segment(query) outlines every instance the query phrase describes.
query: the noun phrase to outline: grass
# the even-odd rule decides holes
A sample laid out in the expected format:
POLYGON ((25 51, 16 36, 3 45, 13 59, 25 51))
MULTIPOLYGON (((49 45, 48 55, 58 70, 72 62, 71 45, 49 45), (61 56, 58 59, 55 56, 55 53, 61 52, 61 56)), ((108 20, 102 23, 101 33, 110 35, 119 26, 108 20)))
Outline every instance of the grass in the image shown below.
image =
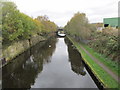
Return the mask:
POLYGON ((93 50, 93 49, 86 45, 82 43, 80 44, 93 56, 100 61, 110 69, 117 75, 120 76, 120 69, 117 67, 120 67, 120 66, 117 62, 113 61, 108 58, 105 57, 105 56, 98 53, 93 50))
POLYGON ((96 65, 95 61, 92 60, 90 56, 86 53, 85 52, 81 47, 80 49, 80 44, 76 42, 72 39, 69 37, 69 38, 79 51, 81 53, 82 57, 86 63, 91 69, 93 72, 97 77, 102 84, 103 82, 103 85, 107 88, 118 88, 118 82, 111 77, 104 69, 97 64, 96 65))

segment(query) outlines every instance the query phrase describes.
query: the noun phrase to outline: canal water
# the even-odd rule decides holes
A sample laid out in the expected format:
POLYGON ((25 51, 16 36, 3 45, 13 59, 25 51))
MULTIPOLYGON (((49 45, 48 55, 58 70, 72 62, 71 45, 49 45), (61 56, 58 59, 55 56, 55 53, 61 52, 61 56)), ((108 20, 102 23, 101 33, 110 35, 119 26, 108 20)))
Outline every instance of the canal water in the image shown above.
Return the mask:
POLYGON ((48 41, 39 43, 16 58, 10 63, 4 67, 3 66, 2 73, 2 87, 5 88, 48 88, 97 88, 96 84, 94 82, 84 66, 84 65, 82 62, 82 58, 81 56, 69 40, 65 38, 53 38, 55 37, 51 38, 48 41))

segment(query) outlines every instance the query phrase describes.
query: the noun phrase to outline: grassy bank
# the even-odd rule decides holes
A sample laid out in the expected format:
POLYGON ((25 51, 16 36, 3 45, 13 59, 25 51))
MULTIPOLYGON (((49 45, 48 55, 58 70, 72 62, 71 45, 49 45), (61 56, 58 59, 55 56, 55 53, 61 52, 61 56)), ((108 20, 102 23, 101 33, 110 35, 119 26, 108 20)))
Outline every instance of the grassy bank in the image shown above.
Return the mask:
POLYGON ((104 86, 104 87, 109 88, 118 88, 118 82, 111 77, 106 71, 97 64, 96 65, 95 61, 93 61, 89 55, 85 53, 85 51, 81 48, 79 43, 78 43, 74 40, 72 38, 68 37, 71 41, 76 47, 79 51, 81 53, 82 57, 87 65, 91 68, 92 71, 99 80, 104 86))
POLYGON ((112 59, 106 58, 106 56, 100 54, 94 51, 93 49, 86 45, 82 43, 81 44, 90 54, 103 63, 105 64, 103 65, 105 65, 115 73, 115 74, 120 76, 120 68, 119 70, 120 65, 116 62, 111 60, 112 59))

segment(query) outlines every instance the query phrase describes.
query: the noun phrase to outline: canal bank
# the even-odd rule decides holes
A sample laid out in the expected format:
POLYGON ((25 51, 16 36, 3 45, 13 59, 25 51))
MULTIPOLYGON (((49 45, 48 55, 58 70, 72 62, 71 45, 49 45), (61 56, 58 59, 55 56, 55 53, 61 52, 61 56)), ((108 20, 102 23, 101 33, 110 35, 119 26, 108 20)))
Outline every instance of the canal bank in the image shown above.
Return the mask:
POLYGON ((30 38, 31 39, 17 41, 6 47, 2 49, 2 53, 0 57, 2 61, 2 66, 0 66, 1 67, 5 66, 7 64, 13 60, 11 59, 13 59, 18 56, 24 52, 38 43, 44 41, 48 39, 44 37, 39 35, 35 35, 30 38))
POLYGON ((105 68, 103 68, 93 60, 93 57, 92 59, 90 55, 89 57, 89 54, 85 52, 85 50, 80 43, 77 42, 72 38, 68 36, 67 36, 69 39, 74 45, 81 54, 85 63, 95 76, 102 87, 103 86, 105 88, 118 88, 118 86, 119 86, 117 81, 109 74, 103 69, 105 68))

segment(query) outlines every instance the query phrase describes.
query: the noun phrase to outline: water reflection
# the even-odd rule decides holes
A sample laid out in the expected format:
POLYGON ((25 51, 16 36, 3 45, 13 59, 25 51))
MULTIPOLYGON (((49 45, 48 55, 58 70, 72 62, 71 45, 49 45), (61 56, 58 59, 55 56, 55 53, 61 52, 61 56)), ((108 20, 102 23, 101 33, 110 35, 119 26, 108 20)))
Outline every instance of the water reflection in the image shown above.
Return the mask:
POLYGON ((33 47, 29 50, 28 50, 24 53, 17 57, 13 62, 6 66, 2 69, 2 87, 5 88, 30 88, 32 84, 33 85, 38 74, 39 73, 43 70, 43 65, 44 63, 48 63, 52 61, 51 60, 50 58, 55 50, 56 46, 57 39, 55 38, 51 38, 46 42, 42 42, 41 44, 41 42, 33 47))
POLYGON ((84 66, 82 62, 82 58, 80 53, 77 51, 75 47, 73 47, 73 45, 66 37, 65 39, 65 43, 67 44, 68 48, 69 60, 71 63, 71 67, 72 71, 79 75, 79 74, 84 76, 85 74, 86 76, 86 72, 84 70, 84 66))
POLYGON ((66 39, 62 38, 51 38, 46 42, 41 42, 33 47, 29 50, 17 57, 13 62, 6 66, 2 69, 3 73, 2 72, 3 77, 1 78, 3 78, 2 82, 3 88, 96 88, 96 86, 89 75, 84 66, 82 63, 82 59, 80 54, 73 48, 71 43, 66 39))

